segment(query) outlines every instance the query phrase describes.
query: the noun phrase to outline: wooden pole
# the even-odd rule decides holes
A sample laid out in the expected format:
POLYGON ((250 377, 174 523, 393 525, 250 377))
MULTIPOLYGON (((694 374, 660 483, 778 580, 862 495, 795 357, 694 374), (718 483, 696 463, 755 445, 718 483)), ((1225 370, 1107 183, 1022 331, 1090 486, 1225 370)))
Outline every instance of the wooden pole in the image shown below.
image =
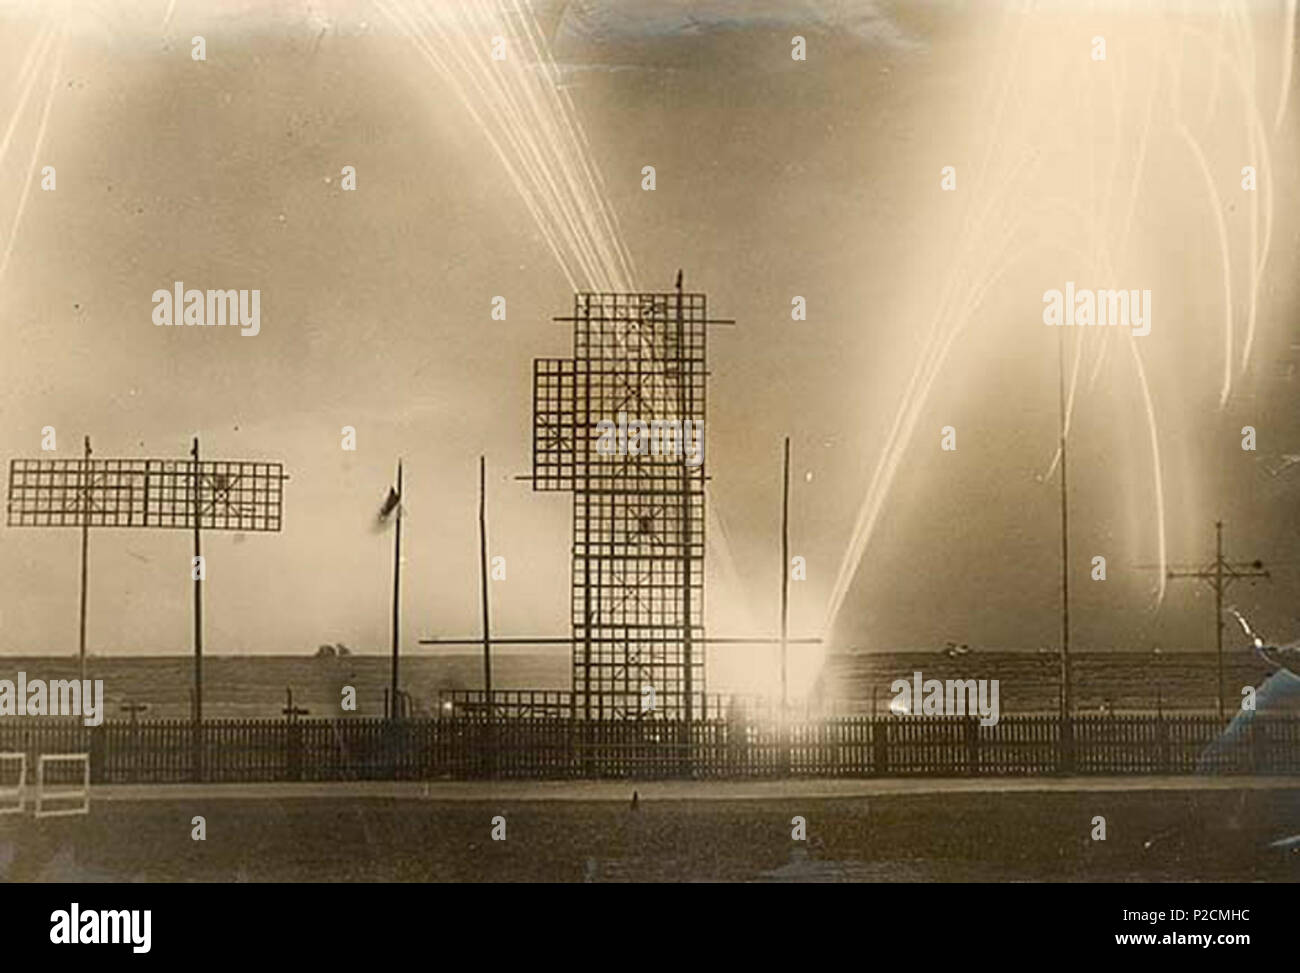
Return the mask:
POLYGON ((87 618, 88 560, 90 469, 91 446, 89 436, 84 437, 84 451, 82 477, 82 523, 80 577, 79 638, 80 679, 84 682, 86 676, 86 640, 87 618))
POLYGON ((191 772, 195 781, 202 781, 204 777, 204 747, 202 727, 202 579, 205 569, 201 567, 201 505, 200 492, 201 484, 199 439, 195 435, 192 445, 193 467, 193 526, 194 560, 191 565, 194 584, 194 673, 191 772))
POLYGON ((781 598, 781 633, 780 640, 781 662, 781 687, 783 712, 788 703, 788 660, 787 656, 788 638, 789 553, 788 509, 789 503, 790 449, 790 439, 786 435, 784 444, 782 519, 782 575, 781 598))
MULTIPOLYGON (((682 551, 683 635, 684 685, 685 694, 684 709, 687 739, 689 743, 694 714, 692 599, 692 553, 693 537, 690 470, 685 462, 685 449, 683 448, 679 486, 681 498, 679 538, 682 551)), ((693 372, 687 367, 687 353, 683 305, 684 301, 682 278, 679 272, 676 283, 676 335, 679 364, 678 412, 683 423, 691 419, 693 406, 692 393, 693 372)))
POLYGON ((1061 467, 1060 492, 1062 570, 1062 617, 1061 694, 1062 718, 1068 718, 1071 712, 1069 594, 1069 551, 1066 434, 1066 415, 1065 411, 1063 331, 1058 333, 1058 385, 1060 420, 1060 461, 1061 467))
POLYGON ((1217 709, 1219 721, 1223 722, 1225 707, 1223 659, 1223 624, 1222 611, 1224 586, 1223 577, 1224 561, 1222 539, 1222 521, 1218 520, 1215 525, 1216 529, 1216 553, 1214 586, 1216 595, 1216 656, 1218 693, 1217 698, 1217 709))
POLYGON ((489 720, 492 714, 492 690, 490 640, 490 624, 488 578, 488 559, 485 490, 485 457, 480 455, 479 474, 479 512, 482 637, 484 668, 485 699, 489 720))
POLYGON ((391 687, 388 706, 390 719, 398 718, 400 705, 399 690, 400 605, 401 530, 402 526, 403 482, 402 462, 399 457, 397 468, 397 478, 396 491, 398 495, 396 514, 393 575, 393 592, 391 634, 391 687))
POLYGON ((1167 572, 1167 579, 1197 578, 1210 584, 1215 593, 1216 621, 1216 662, 1218 687, 1217 702, 1218 715, 1221 721, 1225 716, 1225 706, 1222 645, 1223 623, 1223 596, 1228 584, 1235 580, 1267 579, 1271 576, 1258 559, 1250 564, 1229 562, 1224 558, 1222 539, 1222 521, 1216 521, 1216 555, 1213 567, 1194 571, 1172 570, 1167 572))
POLYGON ((200 522, 201 512, 200 489, 201 485, 199 440, 196 435, 193 439, 191 454, 193 458, 193 526, 194 558, 192 574, 194 581, 194 684, 195 692, 193 717, 196 724, 202 724, 202 576, 204 572, 200 567, 201 549, 201 529, 200 522))

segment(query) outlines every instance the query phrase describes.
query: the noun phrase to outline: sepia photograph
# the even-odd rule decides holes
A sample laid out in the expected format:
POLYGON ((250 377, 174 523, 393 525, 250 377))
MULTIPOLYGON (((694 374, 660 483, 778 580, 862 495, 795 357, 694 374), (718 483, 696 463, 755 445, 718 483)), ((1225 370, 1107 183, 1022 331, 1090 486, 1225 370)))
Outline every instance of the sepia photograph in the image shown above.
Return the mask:
MULTIPOLYGON (((544 943, 589 905, 570 885, 618 884, 606 907, 648 911, 646 885, 683 887, 680 918, 706 908, 684 886, 821 884, 828 908, 870 908, 900 936, 924 936, 940 911, 1016 958, 1040 955, 1028 927, 1052 926, 1055 950, 1176 945, 1239 958, 1277 933, 1300 868, 1300 123, 1296 0, 0 0, 0 455, 6 479, 0 572, 0 926, 19 949, 95 945, 88 957, 181 957, 191 935, 233 949, 202 915, 241 884, 240 936, 279 936, 337 910, 370 924, 465 923, 489 901, 528 910, 544 943)), ((279 960, 340 959, 316 932, 265 954, 279 960)), ((747 921, 776 922, 806 901, 767 887, 747 921)))

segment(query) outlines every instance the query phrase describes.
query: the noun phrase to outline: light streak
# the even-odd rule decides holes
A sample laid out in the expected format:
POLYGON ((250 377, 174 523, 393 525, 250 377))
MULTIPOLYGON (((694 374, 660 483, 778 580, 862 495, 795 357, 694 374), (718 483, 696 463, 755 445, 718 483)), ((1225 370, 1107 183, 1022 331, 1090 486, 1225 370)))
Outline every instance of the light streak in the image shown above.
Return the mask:
MULTIPOLYGON (((1151 59, 1142 114, 1129 121, 1123 113, 1130 59, 1107 76, 1111 81, 1111 144, 1118 147, 1126 124, 1137 127, 1136 152, 1122 212, 1116 214, 1111 205, 1120 176, 1118 153, 1103 163, 1105 171, 1098 183, 1095 163, 1088 166, 1088 177, 1101 199, 1090 193, 1088 209, 1074 225, 1085 228, 1094 253, 1083 264, 1112 267, 1130 246, 1139 191, 1146 174, 1156 102, 1164 83, 1163 63, 1171 65, 1170 84, 1173 100, 1168 123, 1186 145, 1200 173, 1215 223, 1223 274, 1224 311, 1221 322, 1225 360, 1218 404, 1225 406, 1232 392, 1235 369, 1247 369, 1257 338, 1260 287, 1270 251, 1274 219, 1271 153, 1254 89, 1255 49, 1246 9, 1238 0, 1218 7, 1214 36, 1183 23, 1164 32, 1175 52, 1151 59), (1261 192, 1251 196, 1248 288, 1249 298, 1239 359, 1232 301, 1232 249, 1219 195, 1200 142, 1177 109, 1182 96, 1181 58, 1187 34, 1205 42, 1212 71, 1205 107, 1206 121, 1221 113, 1224 79, 1239 94, 1252 160, 1259 172, 1261 192), (1106 232, 1116 215, 1120 220, 1116 236, 1106 232)), ((935 313, 868 484, 828 604, 824 631, 829 635, 868 545, 924 402, 932 390, 954 336, 968 328, 978 298, 979 262, 996 265, 987 242, 987 213, 978 203, 968 206, 946 274, 939 287, 935 313)), ((1002 116, 1008 100, 1009 66, 1017 58, 1020 40, 1008 51, 1005 24, 994 48, 1000 68, 973 114, 990 120, 988 137, 972 195, 990 207, 1004 205, 1000 192, 989 193, 984 177, 995 149, 1008 141, 1002 116)), ((1129 348, 1134 380, 1141 395, 1149 443, 1155 531, 1161 569, 1157 603, 1164 599, 1167 558, 1166 514, 1156 401, 1139 348, 1129 348)), ((1081 375, 1086 371, 1089 388, 1096 382, 1111 350, 1108 341, 1088 341, 1079 333, 1070 378, 1064 430, 1070 435, 1081 375)), ((1287 3, 1284 76, 1291 77, 1296 3, 1287 3)), ((1274 128, 1280 125, 1290 84, 1284 83, 1274 128)), ((1058 449, 1044 478, 1050 478, 1060 458, 1058 449)), ((1093 126, 1097 120, 1088 113, 1085 124, 1093 126)))
POLYGON ((8 232, 5 250, 0 260, 0 278, 2 278, 12 254, 21 222, 30 194, 40 150, 47 130, 50 111, 62 61, 64 38, 60 32, 58 51, 51 69, 49 86, 47 90, 39 124, 34 140, 26 179, 24 183, 15 215, 8 232))
POLYGON ((1224 327, 1224 338, 1225 348, 1223 381, 1220 391, 1220 408, 1226 405, 1232 386, 1233 334, 1231 269, 1228 237, 1218 193, 1210 169, 1199 144, 1180 120, 1175 128, 1187 144, 1200 169, 1213 212, 1220 250, 1223 281, 1224 327))
POLYGON ((1279 91, 1279 101, 1274 123, 1274 132, 1280 131, 1288 102, 1293 69, 1298 0, 1287 0, 1285 22, 1283 32, 1282 72, 1279 91))

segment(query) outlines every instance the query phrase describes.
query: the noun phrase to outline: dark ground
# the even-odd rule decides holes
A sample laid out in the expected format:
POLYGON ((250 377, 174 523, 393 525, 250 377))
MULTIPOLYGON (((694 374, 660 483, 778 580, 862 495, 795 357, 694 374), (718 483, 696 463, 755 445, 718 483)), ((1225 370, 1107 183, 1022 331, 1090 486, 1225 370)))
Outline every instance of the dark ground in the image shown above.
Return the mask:
POLYGON ((904 881, 1295 881, 1300 878, 1300 854, 1265 848, 1271 840, 1299 832, 1295 790, 1221 791, 1166 791, 1030 793, 935 793, 842 798, 644 800, 636 811, 616 801, 420 800, 369 797, 104 801, 87 816, 35 820, 30 814, 0 817, 0 877, 8 881, 323 882, 358 881, 904 881), (791 817, 806 817, 808 842, 791 841, 791 817), (492 817, 507 818, 507 841, 491 841, 492 817), (207 841, 191 840, 192 816, 206 817, 207 841), (1097 815, 1106 818, 1106 841, 1089 838, 1097 815))

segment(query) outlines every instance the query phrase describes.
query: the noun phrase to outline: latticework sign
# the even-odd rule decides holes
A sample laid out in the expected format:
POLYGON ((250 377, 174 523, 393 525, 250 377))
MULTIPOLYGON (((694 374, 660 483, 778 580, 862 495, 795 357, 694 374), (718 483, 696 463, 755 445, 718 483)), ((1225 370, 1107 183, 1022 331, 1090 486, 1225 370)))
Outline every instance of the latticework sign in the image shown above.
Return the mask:
POLYGON ((82 526, 103 527, 194 528, 197 503, 198 526, 204 530, 273 532, 281 530, 283 467, 278 463, 239 461, 202 461, 196 465, 193 461, 152 459, 13 459, 10 465, 7 525, 21 527, 82 526))

